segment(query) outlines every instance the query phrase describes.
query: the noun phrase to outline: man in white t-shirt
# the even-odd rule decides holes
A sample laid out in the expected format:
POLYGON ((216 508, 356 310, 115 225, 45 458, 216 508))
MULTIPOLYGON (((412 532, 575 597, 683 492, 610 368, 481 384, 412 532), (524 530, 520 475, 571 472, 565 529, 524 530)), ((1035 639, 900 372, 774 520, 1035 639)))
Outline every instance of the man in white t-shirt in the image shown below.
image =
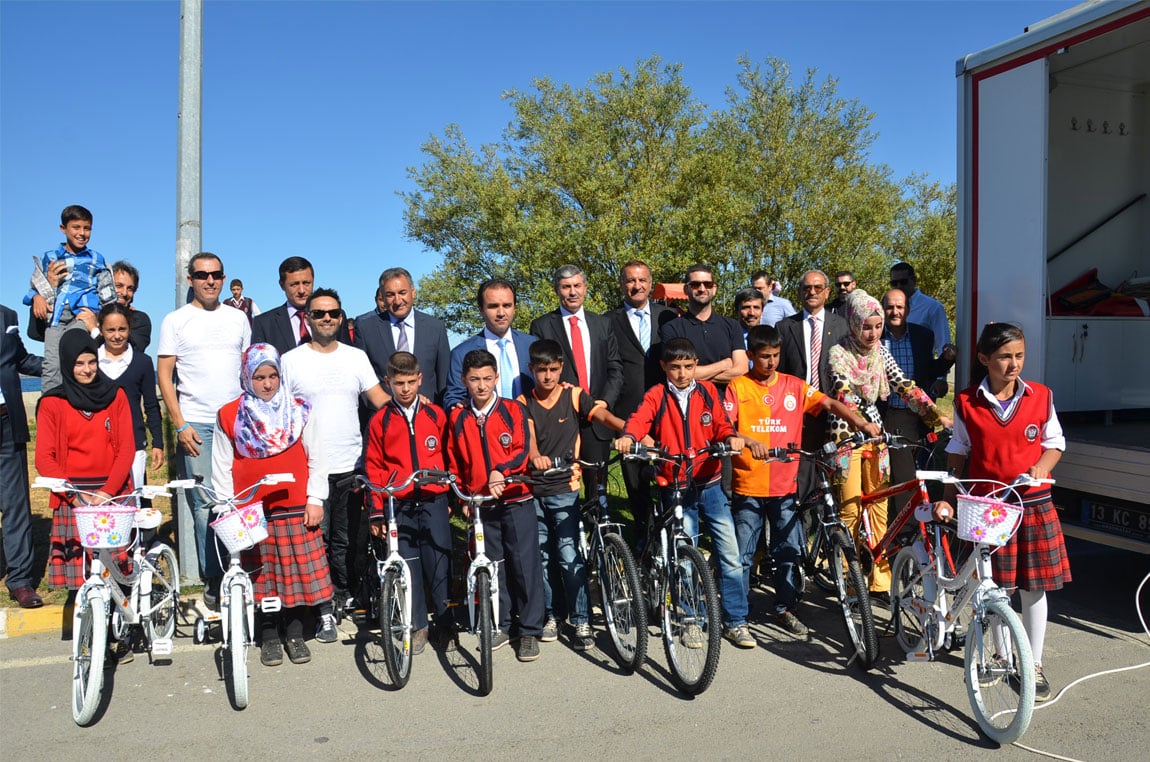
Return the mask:
MULTIPOLYGON (((345 318, 337 291, 321 288, 315 290, 306 302, 305 313, 311 340, 283 355, 283 377, 292 395, 307 399, 312 405, 311 420, 317 421, 329 471, 329 495, 325 505, 324 530, 333 585, 335 607, 345 606, 349 595, 361 592, 355 589, 363 575, 366 530, 361 541, 362 492, 355 490, 355 468, 362 452, 362 437, 358 414, 358 401, 361 394, 376 410, 388 401, 365 351, 337 341, 345 318)), ((333 642, 338 638, 333 617, 320 613, 316 638, 321 642, 333 642)))
MULTIPOLYGON (((191 258, 186 272, 193 296, 191 302, 163 318, 157 352, 157 381, 177 438, 178 455, 187 478, 202 477, 202 484, 211 485, 212 441, 218 409, 241 395, 240 368, 242 353, 250 343, 251 333, 246 316, 241 311, 223 308, 219 298, 225 276, 222 261, 211 252, 199 252, 191 258)), ((188 492, 194 523, 200 576, 205 581, 204 602, 211 608, 218 607, 218 589, 222 571, 208 524, 211 517, 207 498, 199 489, 188 492)))

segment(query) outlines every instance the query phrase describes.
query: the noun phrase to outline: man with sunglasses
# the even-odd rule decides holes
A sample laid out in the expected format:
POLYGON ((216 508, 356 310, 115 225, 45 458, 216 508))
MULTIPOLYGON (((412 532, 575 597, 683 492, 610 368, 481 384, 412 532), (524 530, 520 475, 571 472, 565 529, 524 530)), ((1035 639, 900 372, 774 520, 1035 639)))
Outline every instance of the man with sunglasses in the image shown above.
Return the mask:
POLYGON ((890 269, 890 287, 902 290, 906 295, 908 306, 906 317, 907 322, 924 326, 934 333, 933 355, 937 357, 942 354, 946 345, 950 344, 951 336, 946 310, 940 302, 917 289, 917 280, 913 266, 905 262, 898 262, 890 269))
POLYGON ((855 277, 851 271, 847 270, 841 270, 835 274, 835 285, 837 290, 837 294, 834 300, 827 304, 826 309, 835 314, 845 318, 845 298, 858 287, 855 277))
MULTIPOLYGON (((226 283, 223 262, 211 252, 199 252, 192 257, 187 268, 187 277, 192 293, 191 301, 168 315, 162 321, 157 351, 157 382, 176 435, 178 451, 184 477, 201 478, 206 485, 211 483, 212 443, 217 413, 220 407, 241 395, 240 378, 241 357, 251 340, 251 329, 245 315, 240 311, 224 307, 219 296, 226 283)), ((210 608, 218 608, 218 588, 222 572, 209 526, 210 505, 198 489, 189 492, 199 560, 199 573, 205 584, 204 601, 210 608)))
POLYGON ((659 331, 661 340, 665 342, 672 338, 688 338, 698 352, 698 363, 695 373, 696 380, 708 380, 716 385, 721 396, 725 395, 727 383, 734 378, 747 373, 748 364, 741 325, 736 321, 713 311, 713 301, 717 293, 717 288, 711 268, 703 264, 696 264, 689 267, 683 280, 688 301, 688 312, 664 324, 659 331))
MULTIPOLYGON (((362 591, 355 589, 363 576, 366 542, 366 525, 361 536, 362 492, 355 490, 355 468, 363 448, 357 408, 361 395, 373 410, 382 407, 388 399, 365 351, 338 341, 345 319, 339 294, 332 289, 320 288, 310 294, 305 304, 304 314, 310 340, 282 355, 283 374, 292 395, 304 398, 311 403, 313 419, 322 422, 319 431, 328 473, 329 493, 324 505, 323 529, 334 590, 333 601, 335 607, 344 607, 350 596, 362 596, 362 591)), ((316 637, 319 642, 335 642, 338 638, 334 617, 325 611, 318 616, 316 637)))

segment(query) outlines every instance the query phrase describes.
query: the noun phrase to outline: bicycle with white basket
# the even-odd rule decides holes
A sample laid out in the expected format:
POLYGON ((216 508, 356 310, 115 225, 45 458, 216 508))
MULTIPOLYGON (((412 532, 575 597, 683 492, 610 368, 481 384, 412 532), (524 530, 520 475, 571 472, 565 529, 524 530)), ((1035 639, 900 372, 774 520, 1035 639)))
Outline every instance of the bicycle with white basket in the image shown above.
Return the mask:
POLYGON ((138 508, 137 499, 171 495, 167 490, 193 487, 191 480, 174 481, 164 485, 141 485, 128 494, 109 497, 79 489, 64 479, 39 476, 32 485, 82 500, 72 508, 81 544, 91 555, 89 575, 77 593, 73 619, 72 707, 74 722, 84 727, 92 722, 100 702, 103 686, 104 661, 108 637, 131 648, 136 631, 150 658, 171 655, 179 604, 179 570, 174 550, 160 541, 145 544, 141 539, 142 531, 156 528, 162 523, 162 514, 152 507, 138 508), (126 572, 112 552, 133 546, 126 572))
MULTIPOLYGON (((248 647, 254 644, 255 607, 254 590, 249 574, 242 566, 241 554, 269 537, 262 501, 241 505, 252 498, 260 487, 296 481, 292 473, 272 473, 231 496, 223 495, 199 483, 195 486, 204 492, 214 505, 212 511, 220 516, 210 523, 216 537, 229 552, 229 562, 220 583, 220 609, 219 620, 223 650, 229 654, 224 672, 231 677, 230 684, 234 706, 238 709, 245 709, 249 702, 247 658, 248 647)), ((194 640, 198 645, 208 640, 208 623, 216 619, 200 615, 195 622, 194 640)), ((281 608, 281 598, 267 595, 259 603, 263 613, 277 613, 281 608)))
POLYGON ((399 550, 398 529, 395 507, 395 494, 403 491, 414 484, 416 487, 453 482, 453 476, 447 472, 420 468, 399 484, 377 485, 362 475, 357 476, 357 481, 370 491, 387 495, 386 530, 388 553, 385 559, 375 559, 379 587, 370 591, 369 615, 378 620, 385 663, 392 682, 398 688, 405 686, 410 678, 412 662, 412 595, 410 566, 399 550))
POLYGON ((941 472, 919 472, 919 478, 934 479, 958 486, 957 506, 958 538, 974 543, 972 552, 951 576, 947 570, 955 569, 944 527, 934 519, 931 506, 925 504, 915 511, 920 524, 916 539, 897 553, 892 564, 891 603, 896 639, 911 661, 930 661, 954 632, 961 615, 966 615, 964 674, 970 703, 980 727, 988 737, 1001 744, 1013 743, 1025 733, 1033 714, 1035 691, 1035 667, 1029 642, 1020 618, 1011 607, 1010 594, 993 581, 991 555, 1008 542, 1021 525, 1024 509, 1016 488, 1052 484, 1054 480, 1038 480, 1022 474, 1011 485, 991 480, 963 480, 941 472), (992 490, 986 497, 969 494, 971 484, 991 485, 992 490))

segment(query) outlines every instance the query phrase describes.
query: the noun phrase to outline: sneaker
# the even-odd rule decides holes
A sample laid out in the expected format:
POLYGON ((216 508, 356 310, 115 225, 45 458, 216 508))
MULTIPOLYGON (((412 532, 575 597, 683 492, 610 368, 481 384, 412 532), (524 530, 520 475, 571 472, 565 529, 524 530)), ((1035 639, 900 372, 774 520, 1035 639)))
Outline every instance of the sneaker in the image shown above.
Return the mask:
POLYGON ((582 623, 575 626, 575 632, 572 643, 572 646, 575 651, 586 651, 594 648, 594 638, 591 626, 587 623, 582 623))
POLYGON ((210 610, 216 612, 220 612, 219 593, 219 581, 214 582, 210 581, 203 587, 202 597, 204 605, 210 610))
POLYGON ((1035 665, 1035 701, 1039 703, 1047 701, 1052 697, 1052 693, 1049 682, 1045 676, 1041 665, 1035 665))
POLYGON ((285 647, 289 660, 295 664, 301 664, 309 662, 311 659, 310 651, 306 645, 302 638, 297 638, 293 637, 286 640, 285 647))
POLYGON ((500 631, 495 631, 492 638, 492 652, 496 651, 507 645, 509 643, 510 639, 507 633, 500 631))
POLYGON ((692 623, 685 628, 681 636, 681 640, 684 646, 691 649, 701 649, 704 644, 704 634, 700 626, 692 623))
POLYGON ((316 640, 322 643, 329 643, 336 642, 339 638, 339 634, 336 625, 334 614, 321 614, 317 623, 316 640))
POLYGON ((539 640, 543 642, 554 642, 558 640, 558 623, 554 617, 549 617, 546 621, 539 640))
POLYGON ((271 667, 281 665, 283 660, 283 650, 282 643, 277 639, 268 638, 264 640, 261 645, 260 652, 260 660, 262 665, 271 667))
POLYGON ((412 637, 411 649, 413 654, 417 655, 422 653, 427 645, 429 640, 428 628, 425 627, 414 631, 412 637))
POLYGON ((519 648, 517 656, 518 660, 522 662, 530 662, 539 658, 540 652, 537 638, 533 636, 528 636, 524 635, 519 638, 519 648))
POLYGON ((774 620, 776 624, 789 633, 797 637, 807 637, 809 630, 789 609, 775 615, 774 620))
POLYGON ((739 648, 750 649, 754 648, 757 644, 754 638, 752 637, 746 624, 742 624, 735 627, 725 629, 724 636, 732 643, 739 648))

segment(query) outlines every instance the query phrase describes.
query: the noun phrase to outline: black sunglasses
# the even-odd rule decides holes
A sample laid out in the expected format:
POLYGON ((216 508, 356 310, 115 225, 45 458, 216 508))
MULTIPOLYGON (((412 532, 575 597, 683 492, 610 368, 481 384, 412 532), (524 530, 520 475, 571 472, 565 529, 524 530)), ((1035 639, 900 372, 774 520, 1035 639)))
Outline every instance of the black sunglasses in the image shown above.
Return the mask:
POLYGON ((891 287, 896 288, 900 288, 909 285, 911 279, 907 278, 903 278, 897 279, 891 278, 890 283, 891 287))
POLYGON ((217 270, 215 271, 193 271, 191 277, 195 280, 207 280, 210 278, 214 279, 218 281, 224 279, 225 275, 223 270, 217 270))
POLYGON ((318 309, 313 309, 308 311, 308 316, 313 320, 318 320, 322 319, 326 316, 334 319, 338 319, 342 317, 343 313, 342 309, 337 308, 328 310, 318 309))
POLYGON ((712 288, 714 285, 714 281, 692 281, 687 284, 688 288, 695 289, 701 288, 708 289, 712 288))

